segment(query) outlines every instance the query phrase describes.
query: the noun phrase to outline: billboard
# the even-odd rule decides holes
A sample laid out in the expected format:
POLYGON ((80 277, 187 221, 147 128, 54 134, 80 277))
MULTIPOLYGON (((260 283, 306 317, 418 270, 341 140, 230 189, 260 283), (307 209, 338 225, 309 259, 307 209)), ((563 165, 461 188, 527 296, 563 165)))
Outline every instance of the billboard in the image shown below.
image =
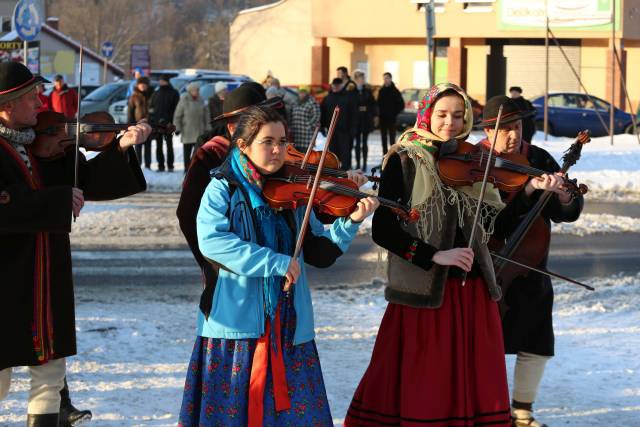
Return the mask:
POLYGON ((498 28, 506 30, 537 30, 546 26, 546 19, 548 14, 550 27, 562 29, 578 29, 582 31, 611 31, 613 7, 615 1, 616 19, 616 28, 620 29, 620 0, 502 0, 499 2, 498 21, 498 28))

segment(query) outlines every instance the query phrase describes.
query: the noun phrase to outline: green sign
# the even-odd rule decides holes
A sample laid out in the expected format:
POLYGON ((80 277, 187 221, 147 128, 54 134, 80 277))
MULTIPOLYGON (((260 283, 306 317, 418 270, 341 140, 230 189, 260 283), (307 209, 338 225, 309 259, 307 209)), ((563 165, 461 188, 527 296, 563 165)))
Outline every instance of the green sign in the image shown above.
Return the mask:
POLYGON ((615 23, 616 29, 620 29, 620 18, 621 12, 619 0, 499 0, 498 15, 498 28, 505 30, 538 30, 545 27, 548 15, 550 28, 557 29, 577 30, 584 31, 612 31, 612 14, 615 1, 615 23))

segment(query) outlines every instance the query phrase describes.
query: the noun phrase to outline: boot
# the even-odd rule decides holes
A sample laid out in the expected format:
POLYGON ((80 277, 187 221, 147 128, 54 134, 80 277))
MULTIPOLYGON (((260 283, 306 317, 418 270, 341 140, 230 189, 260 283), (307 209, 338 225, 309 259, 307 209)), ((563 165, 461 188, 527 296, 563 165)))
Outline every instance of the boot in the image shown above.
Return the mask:
POLYGON ((58 427, 58 416, 57 412, 52 414, 28 414, 27 423, 27 427, 58 427))
POLYGON ((545 424, 542 424, 536 420, 533 416, 533 412, 528 410, 520 409, 512 409, 512 427, 549 427, 545 424))
POLYGON ((80 410, 73 406, 70 399, 68 385, 65 377, 63 389, 60 390, 61 400, 58 427, 67 427, 76 426, 91 420, 93 414, 88 410, 80 410))

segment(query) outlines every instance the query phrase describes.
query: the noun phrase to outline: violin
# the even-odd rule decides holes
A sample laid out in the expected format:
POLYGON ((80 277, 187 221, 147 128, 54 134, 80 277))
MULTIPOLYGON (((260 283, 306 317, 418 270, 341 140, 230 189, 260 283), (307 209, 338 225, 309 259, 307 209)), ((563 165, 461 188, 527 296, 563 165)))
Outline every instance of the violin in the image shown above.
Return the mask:
MULTIPOLYGON (((31 150, 37 157, 50 158, 51 154, 56 155, 70 146, 75 145, 75 137, 77 124, 75 120, 69 120, 63 114, 52 111, 45 111, 38 114, 35 128, 36 138, 31 146, 31 150), (56 146, 59 150, 51 149, 56 146)), ((105 112, 95 112, 83 116, 80 122, 80 135, 79 146, 90 151, 106 151, 114 141, 118 132, 136 125, 135 123, 116 124, 112 116, 105 112)), ((160 123, 152 126, 152 133, 172 134, 176 129, 172 124, 164 124, 160 123)))
MULTIPOLYGON (((290 166, 273 175, 268 177, 263 188, 263 195, 271 207, 275 209, 293 209, 309 203, 311 185, 314 179, 306 170, 290 166)), ((357 184, 350 179, 337 177, 321 177, 313 204, 319 213, 323 213, 338 217, 348 216, 357 209, 357 204, 360 199, 373 196, 370 194, 359 191, 357 184)), ((419 218, 418 211, 388 199, 377 197, 381 205, 392 210, 403 219, 410 222, 416 222, 419 218)))
MULTIPOLYGON (((540 197, 536 203, 506 241, 502 241, 492 238, 487 246, 499 256, 494 261, 494 267, 497 281, 505 295, 514 279, 528 274, 530 270, 512 262, 508 263, 504 259, 511 259, 530 266, 539 266, 548 255, 550 243, 550 229, 541 214, 553 193, 546 190, 540 197)), ((580 158, 583 145, 590 141, 589 131, 584 131, 579 133, 576 139, 569 149, 564 154, 561 172, 566 173, 580 158)), ((508 308, 504 299, 500 304, 500 310, 503 315, 508 308)), ((580 194, 586 194, 587 187, 582 184, 577 187, 580 194)), ((564 277, 560 278, 593 290, 592 288, 564 277)), ((567 181, 575 185, 575 181, 567 181)))
MULTIPOLYGON (((328 176, 340 178, 347 178, 348 176, 346 171, 339 169, 340 165, 340 162, 337 156, 333 152, 328 152, 325 161, 325 165, 322 170, 322 174, 328 176)), ((292 167, 299 170, 302 166, 304 160, 305 154, 299 151, 290 143, 287 147, 284 168, 292 167)), ((321 152, 311 150, 309 154, 304 170, 313 173, 317 170, 317 166, 321 156, 321 152)), ((380 178, 372 175, 365 175, 368 180, 374 182, 379 182, 380 178)), ((295 170, 290 172, 295 173, 295 170)))
MULTIPOLYGON (((437 164, 439 175, 444 183, 451 186, 469 186, 482 181, 488 158, 488 150, 480 144, 474 145, 468 142, 451 140, 442 145, 447 147, 443 150, 441 149, 437 164)), ((521 190, 526 184, 530 177, 539 177, 549 172, 531 167, 526 156, 519 153, 502 153, 492 158, 492 166, 489 172, 488 181, 501 190, 507 192, 513 192, 521 190)), ((572 194, 585 194, 589 188, 583 184, 578 185, 576 180, 571 180, 563 177, 566 191, 572 194)))

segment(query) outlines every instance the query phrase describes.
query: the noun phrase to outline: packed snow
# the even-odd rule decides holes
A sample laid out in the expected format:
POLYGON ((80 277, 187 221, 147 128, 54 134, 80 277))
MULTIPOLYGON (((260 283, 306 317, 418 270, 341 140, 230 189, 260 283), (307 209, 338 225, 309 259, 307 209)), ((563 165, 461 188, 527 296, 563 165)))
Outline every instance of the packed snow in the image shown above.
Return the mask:
MULTIPOLYGON (((68 361, 68 375, 73 399, 78 407, 92 409, 96 426, 174 426, 177 420, 187 364, 192 349, 199 288, 197 283, 184 283, 166 286, 142 285, 131 276, 119 286, 103 287, 97 283, 76 288, 79 354, 68 361)), ((536 404, 538 418, 552 425, 581 426, 633 426, 640 421, 640 328, 639 295, 640 273, 620 274, 616 276, 586 279, 597 291, 589 292, 575 286, 560 284, 556 286, 555 324, 556 332, 556 357, 550 361, 536 404)), ((381 282, 366 284, 343 284, 313 290, 318 346, 334 422, 340 426, 354 391, 369 361, 378 326, 386 305, 381 282)), ((26 369, 16 369, 11 393, 0 405, 0 426, 13 427, 24 425, 28 384, 26 369)), ((508 356, 508 369, 512 369, 513 358, 508 356)))

